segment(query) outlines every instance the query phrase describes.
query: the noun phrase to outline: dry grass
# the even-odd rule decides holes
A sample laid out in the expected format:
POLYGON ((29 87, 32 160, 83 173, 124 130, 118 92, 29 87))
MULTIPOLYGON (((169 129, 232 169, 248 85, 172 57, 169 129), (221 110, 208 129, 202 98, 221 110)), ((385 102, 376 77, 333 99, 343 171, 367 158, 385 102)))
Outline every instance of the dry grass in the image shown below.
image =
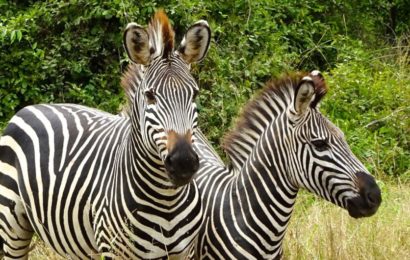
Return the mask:
POLYGON ((67 259, 62 257, 55 253, 54 252, 53 250, 48 247, 40 240, 35 236, 32 243, 34 246, 33 250, 30 252, 29 259, 34 260, 58 260, 67 259))
MULTIPOLYGON (((359 259, 410 259, 410 185, 385 184, 381 183, 383 198, 382 204, 378 212, 372 218, 356 219, 350 218, 346 211, 305 192, 299 194, 296 207, 285 239, 285 259, 359 259)), ((31 252, 30 259, 38 260, 43 259, 65 259, 58 256, 44 246, 41 242, 37 242, 35 249, 31 252)))
POLYGON ((381 182, 383 201, 376 215, 369 218, 357 219, 350 218, 346 211, 320 199, 316 199, 310 194, 304 192, 300 194, 285 240, 285 259, 292 259, 397 259, 410 259, 410 185, 385 185, 381 182))

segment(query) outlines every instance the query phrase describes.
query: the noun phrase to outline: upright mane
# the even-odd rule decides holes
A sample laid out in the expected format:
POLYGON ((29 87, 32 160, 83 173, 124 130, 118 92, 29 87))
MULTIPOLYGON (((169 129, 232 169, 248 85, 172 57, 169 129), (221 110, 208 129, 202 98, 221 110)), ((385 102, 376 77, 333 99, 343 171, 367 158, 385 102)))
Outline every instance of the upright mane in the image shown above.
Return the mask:
POLYGON ((143 66, 139 64, 130 63, 127 67, 121 78, 121 86, 123 89, 125 93, 126 100, 126 104, 122 106, 121 111, 120 113, 128 117, 131 113, 134 100, 135 94, 140 84, 143 74, 143 66))
POLYGON ((174 48, 174 38, 175 34, 167 16, 163 10, 158 10, 155 14, 148 26, 148 31, 151 49, 156 51, 153 53, 153 57, 156 57, 162 55, 163 58, 167 58, 172 52, 174 48), (153 48, 151 47, 156 46, 153 48))
POLYGON ((278 78, 274 78, 267 82, 264 88, 249 101, 241 111, 240 115, 237 119, 233 129, 225 135, 222 142, 222 146, 231 161, 233 168, 241 169, 243 164, 248 157, 260 136, 266 128, 268 124, 274 120, 273 106, 276 107, 275 100, 285 103, 293 102, 293 96, 296 92, 303 77, 310 76, 314 82, 315 88, 315 95, 310 107, 315 108, 320 101, 327 92, 327 87, 321 75, 305 73, 291 73, 278 78), (263 115, 266 120, 263 122, 256 119, 263 115))

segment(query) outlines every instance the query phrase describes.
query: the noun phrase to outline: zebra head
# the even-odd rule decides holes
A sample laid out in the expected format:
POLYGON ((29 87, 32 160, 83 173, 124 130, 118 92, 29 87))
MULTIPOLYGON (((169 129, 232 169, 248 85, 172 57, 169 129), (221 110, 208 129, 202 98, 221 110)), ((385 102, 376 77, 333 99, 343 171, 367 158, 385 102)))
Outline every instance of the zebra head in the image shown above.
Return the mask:
POLYGON ((174 32, 165 13, 160 11, 155 14, 147 29, 135 23, 128 24, 124 34, 124 45, 129 57, 138 67, 137 73, 138 87, 134 87, 134 92, 132 112, 138 120, 132 124, 138 124, 143 141, 150 152, 158 154, 162 161, 169 179, 176 187, 189 183, 199 166, 199 159, 192 146, 192 141, 197 125, 197 114, 195 98, 199 90, 198 86, 190 72, 190 64, 202 60, 206 54, 210 44, 210 29, 207 22, 202 20, 192 25, 187 31, 178 48, 174 50, 174 32))
POLYGON ((373 177, 369 173, 363 164, 355 157, 346 141, 343 132, 318 111, 318 104, 327 91, 326 85, 322 76, 319 71, 314 71, 302 78, 296 87, 292 107, 288 110, 293 131, 290 140, 295 151, 292 164, 295 171, 293 175, 298 186, 303 187, 333 203, 346 209, 353 218, 372 216, 377 210, 381 202, 381 192, 373 177))

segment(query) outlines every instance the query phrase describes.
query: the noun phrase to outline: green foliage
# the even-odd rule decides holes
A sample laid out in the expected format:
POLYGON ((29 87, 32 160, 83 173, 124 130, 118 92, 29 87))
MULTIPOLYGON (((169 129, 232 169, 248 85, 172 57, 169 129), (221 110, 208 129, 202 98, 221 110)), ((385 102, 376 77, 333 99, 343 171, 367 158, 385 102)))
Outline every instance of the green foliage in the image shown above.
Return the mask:
POLYGON ((123 94, 119 85, 121 72, 127 64, 121 41, 123 29, 130 20, 145 25, 157 8, 164 8, 171 20, 177 35, 177 45, 189 25, 200 19, 207 19, 212 29, 213 39, 207 59, 191 68, 202 89, 197 101, 200 112, 200 125, 214 146, 218 147, 221 136, 227 131, 239 109, 269 78, 291 70, 306 70, 319 69, 325 73, 331 90, 322 107, 323 111, 344 130, 354 151, 375 172, 410 179, 408 165, 410 160, 408 139, 410 126, 409 119, 409 45, 410 3, 402 0, 350 1, 335 0, 331 1, 287 0, 235 1, 165 0, 136 1, 125 0, 101 1, 71 0, 50 0, 46 1, 0 1, 0 128, 4 125, 17 110, 27 105, 42 102, 61 102, 80 103, 115 113, 123 100, 123 94))
POLYGON ((333 75, 327 77, 331 92, 326 99, 322 107, 333 121, 339 125, 346 135, 354 153, 367 163, 368 168, 380 177, 384 174, 395 176, 401 175, 405 180, 410 180, 409 164, 410 160, 410 119, 409 115, 410 111, 409 101, 410 97, 410 77, 409 70, 404 74, 398 73, 397 66, 379 62, 376 57, 359 61, 355 60, 341 64, 329 72, 333 75))
POLYGON ((119 84, 119 58, 122 53, 119 20, 111 7, 105 7, 96 3, 91 4, 86 1, 73 1, 69 3, 62 1, 51 1, 47 2, 38 2, 23 7, 8 4, 9 9, 0 17, 1 33, 0 43, 2 51, 0 55, 1 64, 0 71, 0 96, 2 107, 0 111, 0 116, 3 120, 10 117, 16 110, 29 104, 44 102, 67 102, 82 103, 111 111, 115 111, 121 99, 119 84), (111 33, 114 26, 116 33, 111 33))

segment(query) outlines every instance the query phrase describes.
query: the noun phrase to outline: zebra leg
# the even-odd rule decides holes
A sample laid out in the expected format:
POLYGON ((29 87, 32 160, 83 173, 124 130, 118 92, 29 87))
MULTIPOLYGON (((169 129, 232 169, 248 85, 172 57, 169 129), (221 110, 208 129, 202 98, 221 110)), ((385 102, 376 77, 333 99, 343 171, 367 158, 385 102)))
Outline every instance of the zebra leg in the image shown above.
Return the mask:
MULTIPOLYGON (((25 214, 25 211, 21 201, 19 198, 6 198, 0 195, 0 243, 2 250, 0 250, 5 259, 26 259, 29 251, 31 239, 33 234, 33 231, 29 222, 25 214)), ((4 189, 4 186, 0 187, 4 189)))
MULTIPOLYGON (((33 230, 27 217, 24 205, 19 195, 17 180, 17 172, 16 168, 8 163, 8 159, 3 161, 4 157, 0 157, 0 256, 3 255, 7 259, 26 259, 29 251, 31 239, 33 234, 33 230)), ((0 155, 5 152, 4 149, 0 149, 0 155)))

